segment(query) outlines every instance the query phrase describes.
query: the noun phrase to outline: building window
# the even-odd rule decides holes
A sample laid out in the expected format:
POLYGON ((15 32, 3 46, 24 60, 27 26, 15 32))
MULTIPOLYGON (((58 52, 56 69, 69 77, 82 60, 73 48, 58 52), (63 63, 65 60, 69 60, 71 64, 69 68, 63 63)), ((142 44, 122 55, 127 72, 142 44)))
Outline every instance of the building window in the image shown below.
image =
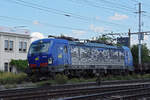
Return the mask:
POLYGON ((19 42, 19 51, 22 51, 23 43, 24 42, 19 42))
POLYGON ((4 43, 5 47, 3 48, 8 51, 8 50, 12 51, 13 49, 13 41, 9 40, 11 41, 7 40, 6 40, 4 41, 5 45, 4 43))
POLYGON ((5 40, 5 50, 8 50, 8 40, 5 40))
POLYGON ((9 41, 9 50, 12 51, 13 49, 13 41, 9 41))
POLYGON ((19 42, 19 51, 26 52, 27 50, 27 42, 19 42))
POLYGON ((4 71, 7 72, 8 72, 8 63, 4 63, 4 71))
POLYGON ((27 42, 24 42, 23 45, 23 51, 26 52, 27 48, 27 42))

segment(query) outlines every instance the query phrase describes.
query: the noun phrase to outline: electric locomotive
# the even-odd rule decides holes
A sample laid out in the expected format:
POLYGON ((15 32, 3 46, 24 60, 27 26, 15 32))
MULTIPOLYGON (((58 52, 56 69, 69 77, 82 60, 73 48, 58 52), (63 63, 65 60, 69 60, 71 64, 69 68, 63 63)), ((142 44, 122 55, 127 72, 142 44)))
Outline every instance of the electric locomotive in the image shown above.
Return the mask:
POLYGON ((86 42, 72 41, 64 39, 56 38, 47 38, 45 39, 41 39, 33 42, 30 46, 28 53, 28 62, 29 64, 27 73, 31 75, 36 74, 43 76, 49 76, 54 75, 57 73, 63 73, 70 76, 76 76, 93 75, 97 73, 104 74, 115 74, 126 73, 134 70, 133 63, 133 58, 131 52, 129 48, 125 46, 119 46, 121 47, 97 43, 86 42))

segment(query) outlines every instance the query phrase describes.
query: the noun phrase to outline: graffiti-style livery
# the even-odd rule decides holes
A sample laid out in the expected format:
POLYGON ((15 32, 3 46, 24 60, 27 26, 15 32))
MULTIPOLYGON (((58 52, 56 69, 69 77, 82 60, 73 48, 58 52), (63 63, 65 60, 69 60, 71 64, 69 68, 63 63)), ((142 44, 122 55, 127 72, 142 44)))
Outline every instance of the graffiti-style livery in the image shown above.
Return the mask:
POLYGON ((68 75, 80 75, 86 73, 86 74, 91 73, 96 73, 96 72, 108 74, 106 73, 112 73, 132 71, 134 70, 133 64, 133 60, 131 52, 129 48, 124 46, 120 47, 107 45, 98 43, 84 42, 80 42, 70 41, 65 39, 47 38, 48 39, 44 39, 38 40, 32 43, 29 50, 28 55, 29 69, 28 73, 32 74, 37 73, 43 75, 50 75, 54 73, 58 73, 60 72, 64 73, 68 75))

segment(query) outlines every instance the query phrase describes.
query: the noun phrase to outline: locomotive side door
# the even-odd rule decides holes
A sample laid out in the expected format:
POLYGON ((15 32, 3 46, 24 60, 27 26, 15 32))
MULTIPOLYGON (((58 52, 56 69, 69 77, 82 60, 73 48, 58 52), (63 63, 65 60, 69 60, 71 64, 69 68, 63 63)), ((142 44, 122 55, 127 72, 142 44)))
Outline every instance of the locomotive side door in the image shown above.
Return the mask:
POLYGON ((68 46, 67 44, 64 44, 63 49, 63 57, 64 65, 68 65, 69 63, 69 59, 68 46))

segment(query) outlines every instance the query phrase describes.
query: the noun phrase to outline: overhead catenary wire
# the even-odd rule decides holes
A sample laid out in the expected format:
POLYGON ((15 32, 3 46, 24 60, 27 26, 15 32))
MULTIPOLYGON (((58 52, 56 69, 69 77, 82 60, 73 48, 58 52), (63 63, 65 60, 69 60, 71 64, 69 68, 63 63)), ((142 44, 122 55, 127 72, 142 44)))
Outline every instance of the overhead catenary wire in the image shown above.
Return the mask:
POLYGON ((43 11, 47 12, 50 13, 48 12, 57 14, 61 15, 60 14, 64 16, 71 17, 86 21, 86 22, 90 22, 88 21, 90 20, 94 21, 93 20, 97 22, 102 22, 106 24, 112 25, 116 25, 122 27, 126 27, 124 26, 128 27, 128 26, 116 23, 106 21, 100 20, 100 21, 93 18, 83 16, 79 15, 77 16, 76 14, 70 13, 63 11, 51 8, 40 5, 39 4, 31 3, 21 0, 6 0, 8 1, 12 1, 10 2, 25 6, 29 7, 43 11), (55 12, 52 12, 53 11, 55 12))
MULTIPOLYGON (((87 29, 77 28, 65 26, 59 25, 50 24, 45 22, 41 22, 41 21, 38 23, 48 27, 51 27, 59 29, 64 29, 74 31, 74 30, 86 32, 87 33, 92 33, 90 34, 95 33, 101 34, 98 32, 93 31, 95 30, 87 29)), ((31 23, 32 25, 33 21, 32 20, 20 18, 16 18, 8 16, 0 16, 0 18, 7 19, 13 21, 11 20, 22 22, 31 23)))
MULTIPOLYGON (((142 14, 143 16, 148 18, 149 20, 150 16, 150 14, 149 16, 146 12, 146 14, 142 14)), ((150 28, 150 26, 148 25, 144 25, 145 27, 150 28)))
POLYGON ((112 0, 115 1, 121 4, 126 5, 129 7, 132 7, 135 9, 137 3, 131 1, 130 3, 130 0, 112 0), (134 7, 133 6, 134 4, 134 7))
POLYGON ((79 19, 89 20, 90 18, 84 16, 76 15, 75 14, 63 11, 51 8, 40 5, 39 4, 31 3, 21 0, 6 0, 8 1, 12 3, 13 3, 24 6, 29 7, 35 9, 36 9, 47 12, 56 14, 61 15, 68 17, 73 17, 79 19))
POLYGON ((139 3, 139 1, 137 0, 130 0, 136 3, 139 3))
MULTIPOLYGON (((88 31, 92 31, 90 30, 78 28, 76 28, 65 26, 57 25, 51 24, 44 22, 39 21, 39 23, 43 25, 52 27, 57 28, 67 29, 71 30, 75 30, 88 31)), ((0 16, 0 18, 12 20, 24 22, 31 23, 32 25, 33 21, 32 20, 20 18, 16 18, 7 16, 0 16)))
MULTIPOLYGON (((100 5, 99 6, 96 2, 95 4, 95 1, 84 0, 80 0, 80 3, 82 1, 83 2, 88 6, 100 9, 102 8, 112 12, 116 11, 127 12, 131 14, 133 14, 134 10, 133 10, 126 8, 122 9, 124 8, 120 9, 119 7, 113 7, 115 6, 111 7, 107 6, 108 7, 100 5), (118 10, 118 8, 119 8, 119 9, 118 10)), ((78 1, 74 0, 67 0, 78 4, 80 4, 76 2, 78 1)))
MULTIPOLYGON (((92 7, 100 9, 102 8, 108 10, 108 11, 112 11, 113 12, 116 11, 117 9, 116 10, 114 5, 115 3, 112 4, 113 7, 107 6, 105 7, 101 5, 98 5, 98 3, 94 1, 91 0, 90 2, 89 0, 80 0, 80 3, 78 3, 79 2, 78 0, 67 0, 73 3, 76 3, 76 4, 83 4, 83 3, 81 3, 81 1, 84 2, 84 4, 86 3, 87 4, 87 6, 91 6, 92 7), (77 1, 78 1, 78 2, 77 1)), ((133 15, 136 15, 134 13, 135 12, 135 8, 131 8, 131 7, 126 7, 126 9, 122 9, 121 12, 122 13, 122 10, 124 10, 125 12, 129 12, 128 15, 131 15, 132 18, 133 15)), ((96 0, 99 1, 100 4, 102 0, 96 0)), ((113 3, 109 1, 109 3, 113 3)), ((123 6, 123 5, 120 5, 120 6, 123 6)), ((128 26, 128 27, 131 27, 131 26, 128 26)), ((108 13, 105 13, 108 14, 108 13)), ((122 25, 119 25, 122 26, 122 25)), ((105 3, 105 4, 107 4, 105 3)), ((105 0, 106 1, 106 0, 105 0)))
MULTIPOLYGON (((150 12, 148 11, 144 11, 144 15, 143 13, 142 15, 148 18, 150 18, 150 12)), ((143 2, 140 4, 144 5, 144 8, 147 7, 145 8, 150 9, 150 5, 147 3, 143 2)))
POLYGON ((93 18, 83 16, 68 12, 60 10, 55 9, 53 8, 47 7, 37 4, 28 2, 21 0, 6 0, 8 1, 12 1, 10 2, 14 3, 25 6, 36 9, 43 11, 44 11, 56 14, 61 15, 68 17, 72 17, 83 20, 87 21, 93 18))
POLYGON ((95 0, 101 3, 109 4, 113 6, 112 7, 121 9, 129 11, 134 11, 134 8, 133 8, 129 6, 129 7, 125 5, 116 3, 115 1, 115 3, 109 0, 95 0), (115 4, 116 7, 114 7, 115 4))

